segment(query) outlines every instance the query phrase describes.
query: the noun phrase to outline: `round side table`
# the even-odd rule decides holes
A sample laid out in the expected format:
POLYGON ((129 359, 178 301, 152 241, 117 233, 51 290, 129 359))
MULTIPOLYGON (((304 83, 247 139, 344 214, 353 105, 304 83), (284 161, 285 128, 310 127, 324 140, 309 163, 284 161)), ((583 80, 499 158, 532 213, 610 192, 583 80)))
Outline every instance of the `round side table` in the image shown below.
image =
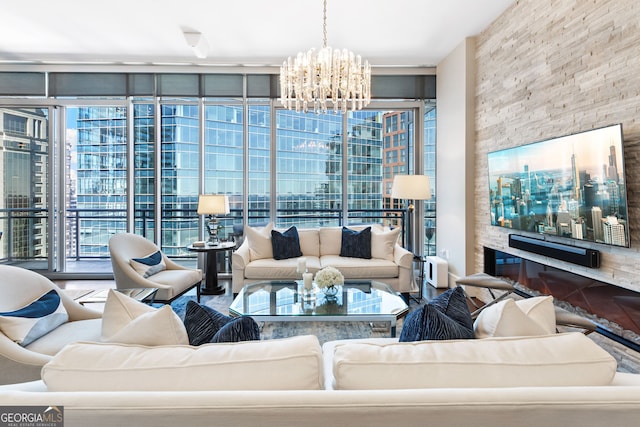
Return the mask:
POLYGON ((218 282, 217 253, 232 250, 236 247, 236 242, 221 242, 215 245, 206 244, 205 246, 194 246, 191 244, 187 246, 187 250, 197 252, 205 253, 205 285, 201 290, 201 294, 208 295, 220 295, 226 292, 225 286, 220 286, 218 282))

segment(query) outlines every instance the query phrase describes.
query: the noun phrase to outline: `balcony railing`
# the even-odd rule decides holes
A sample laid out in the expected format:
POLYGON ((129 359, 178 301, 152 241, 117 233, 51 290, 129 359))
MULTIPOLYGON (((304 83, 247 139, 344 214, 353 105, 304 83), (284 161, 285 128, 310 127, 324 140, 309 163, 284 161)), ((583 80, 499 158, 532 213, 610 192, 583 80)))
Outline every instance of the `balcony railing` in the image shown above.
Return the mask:
MULTIPOLYGON (((108 240, 114 234, 126 231, 126 209, 67 209, 65 217, 66 224, 65 257, 70 261, 109 259, 108 240)), ((49 221, 48 211, 44 209, 0 208, 0 262, 47 261, 53 240, 48 237, 49 221)), ((404 233, 406 211, 399 209, 369 209, 349 211, 345 219, 342 209, 279 209, 276 213, 276 227, 287 227, 293 225, 300 227, 339 226, 346 224, 375 223, 402 227, 404 233)), ((163 251, 173 258, 184 258, 193 259, 196 255, 185 250, 186 245, 202 237, 199 227, 199 219, 193 210, 179 209, 166 209, 162 211, 163 238, 163 251)), ((230 215, 219 219, 223 229, 221 235, 222 239, 238 239, 242 234, 242 210, 232 210, 230 215)), ((155 227, 154 210, 136 210, 134 219, 136 232, 152 240, 155 227)), ((250 225, 266 224, 269 220, 269 209, 255 209, 250 211, 246 222, 250 225)))

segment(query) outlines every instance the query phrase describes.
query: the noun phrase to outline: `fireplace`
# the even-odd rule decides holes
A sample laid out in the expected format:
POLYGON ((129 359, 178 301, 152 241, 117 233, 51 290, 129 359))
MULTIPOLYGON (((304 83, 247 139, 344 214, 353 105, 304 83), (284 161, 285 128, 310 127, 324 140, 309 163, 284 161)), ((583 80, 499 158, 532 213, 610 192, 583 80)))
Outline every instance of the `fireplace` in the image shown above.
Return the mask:
POLYGON ((518 293, 524 296, 552 295, 560 307, 589 318, 598 324, 597 331, 637 350, 640 350, 640 293, 573 273, 532 261, 501 251, 484 247, 485 273, 513 281, 518 293))

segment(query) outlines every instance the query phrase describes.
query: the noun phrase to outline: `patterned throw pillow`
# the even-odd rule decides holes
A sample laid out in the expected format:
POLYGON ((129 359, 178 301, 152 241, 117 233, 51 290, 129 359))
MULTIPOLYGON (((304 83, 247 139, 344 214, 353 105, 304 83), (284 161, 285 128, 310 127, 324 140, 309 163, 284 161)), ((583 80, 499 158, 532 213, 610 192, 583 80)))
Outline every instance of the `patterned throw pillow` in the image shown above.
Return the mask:
POLYGON ((225 325, 214 335, 210 341, 212 343, 236 342, 245 341, 260 341, 260 329, 254 319, 248 316, 240 316, 242 317, 235 318, 225 325))
POLYGON ((185 314, 184 322, 189 338, 189 344, 196 346, 210 342, 213 337, 221 328, 233 319, 205 305, 198 304, 197 302, 190 300, 187 304, 185 314))
POLYGON ((151 254, 141 258, 132 258, 130 261, 131 266, 141 275, 145 278, 147 278, 157 273, 166 269, 166 266, 163 260, 162 254, 159 250, 151 254))
POLYGON ((459 287, 455 287, 444 292, 436 297, 421 308, 410 313, 405 319, 399 340, 401 342, 429 340, 474 339, 473 321, 468 307, 463 289, 459 287))
POLYGON ((0 312, 0 330, 8 337, 15 342, 23 346, 26 346, 46 334, 50 332, 62 324, 68 322, 68 315, 61 300, 60 296, 56 291, 52 289, 31 303, 17 310, 9 312, 0 312))
POLYGON ((271 230, 271 240, 274 259, 278 260, 301 257, 302 255, 297 227, 293 226, 281 233, 281 232, 275 230, 271 230))
POLYGON ((345 257, 351 257, 367 259, 371 259, 371 227, 367 227, 360 231, 353 230, 343 226, 342 231, 342 236, 340 256, 345 257))
POLYGON ((197 346, 207 343, 233 342, 257 340, 260 340, 260 333, 258 325, 251 317, 245 316, 234 318, 225 315, 205 305, 199 304, 194 301, 189 301, 187 304, 184 321, 188 336, 190 345, 197 346))

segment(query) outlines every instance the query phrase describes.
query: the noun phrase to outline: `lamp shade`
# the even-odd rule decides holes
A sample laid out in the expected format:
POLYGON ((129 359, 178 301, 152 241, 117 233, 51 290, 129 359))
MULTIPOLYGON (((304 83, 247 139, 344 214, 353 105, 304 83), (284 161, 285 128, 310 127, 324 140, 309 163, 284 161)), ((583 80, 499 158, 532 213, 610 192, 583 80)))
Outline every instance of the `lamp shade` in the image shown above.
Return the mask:
POLYGON ((398 199, 423 200, 427 200, 431 198, 430 185, 429 177, 425 175, 395 175, 391 191, 391 197, 398 199))
POLYGON ((224 195, 200 195, 198 202, 197 215, 209 215, 226 214, 230 213, 230 210, 228 196, 224 195))

